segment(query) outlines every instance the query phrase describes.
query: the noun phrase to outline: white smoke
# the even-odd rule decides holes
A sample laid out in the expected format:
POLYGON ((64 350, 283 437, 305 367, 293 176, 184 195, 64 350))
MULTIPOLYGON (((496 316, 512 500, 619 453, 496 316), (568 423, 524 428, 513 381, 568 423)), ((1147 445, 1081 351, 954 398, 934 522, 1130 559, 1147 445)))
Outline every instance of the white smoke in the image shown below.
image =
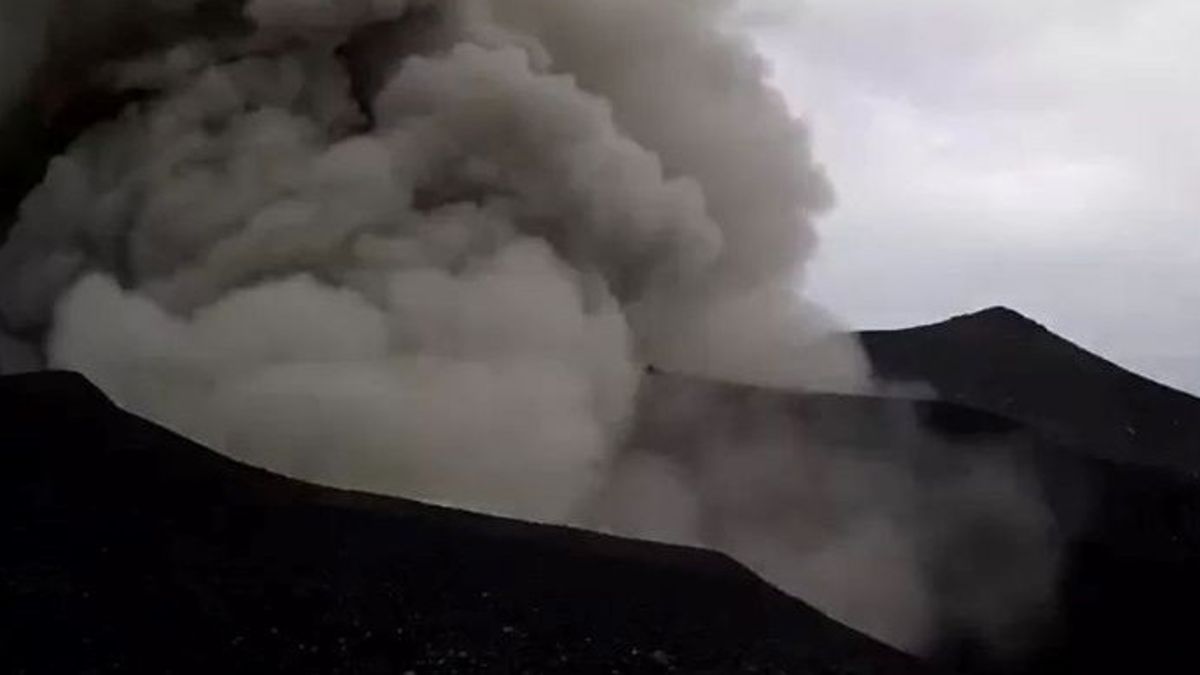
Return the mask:
MULTIPOLYGON (((103 69, 109 85, 142 94, 118 118, 96 125, 50 163, 44 180, 27 198, 0 257, 0 328, 21 335, 43 334, 47 365, 83 371, 121 404, 247 462, 318 482, 425 499, 543 521, 581 523, 633 535, 713 546, 729 551, 789 590, 896 644, 918 648, 934 629, 914 528, 871 507, 885 487, 902 506, 913 494, 903 477, 807 446, 779 413, 760 416, 752 439, 711 422, 721 403, 689 400, 666 422, 637 408, 645 365, 776 388, 866 388, 870 372, 855 343, 834 338, 836 322, 795 294, 815 239, 810 218, 830 204, 829 186, 810 157, 805 130, 767 83, 763 65, 746 42, 721 30, 725 2, 677 0, 454 0, 251 0, 244 9, 252 31, 188 39, 103 69), (629 439, 633 425, 713 431, 685 458, 674 440, 629 439)), ((146 4, 169 16, 187 15, 195 2, 146 4)), ((20 351, 4 337, 0 357, 20 351)))
POLYGON ((450 3, 422 53, 406 53, 387 64, 384 84, 360 103, 340 50, 353 46, 356 27, 404 20, 420 3, 254 0, 245 10, 261 29, 226 56, 193 41, 127 65, 118 75, 123 86, 153 89, 154 98, 91 130, 51 164, 44 182, 30 195, 1 258, 5 324, 22 332, 50 322, 49 363, 86 372, 123 404, 243 458, 327 482, 447 501, 532 518, 565 521, 590 494, 623 437, 645 355, 688 369, 734 375, 740 364, 708 359, 719 324, 706 318, 713 307, 746 306, 730 319, 763 323, 745 357, 761 361, 763 340, 790 344, 803 319, 788 302, 748 303, 740 299, 790 284, 811 233, 805 218, 825 201, 825 185, 806 154, 802 132, 763 81, 761 67, 748 47, 714 31, 714 7, 684 3, 592 2, 450 3), (704 345, 694 356, 678 343, 684 334, 704 345), (684 114, 703 101, 704 115, 684 114))

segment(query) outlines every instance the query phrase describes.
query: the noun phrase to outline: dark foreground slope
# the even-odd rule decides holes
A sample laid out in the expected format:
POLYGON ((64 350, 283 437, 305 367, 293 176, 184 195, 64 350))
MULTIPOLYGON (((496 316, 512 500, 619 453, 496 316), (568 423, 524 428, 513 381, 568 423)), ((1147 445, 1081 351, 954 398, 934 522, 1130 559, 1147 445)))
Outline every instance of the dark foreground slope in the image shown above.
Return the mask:
MULTIPOLYGON (((237 464, 116 409, 77 375, 43 374, 0 381, 0 672, 621 672, 781 672, 904 673, 921 666, 775 592, 722 556, 498 519, 309 486, 237 464)), ((686 453, 692 434, 714 429, 752 436, 765 410, 795 418, 804 438, 909 467, 929 523, 956 510, 938 498, 955 484, 957 456, 998 457, 1018 467, 1052 518, 1046 552, 1057 559, 1057 575, 1042 599, 1046 612, 1019 627, 1015 642, 993 643, 954 619, 965 599, 983 600, 1015 590, 1005 570, 1016 545, 1029 545, 1019 530, 997 529, 984 520, 939 544, 927 570, 944 623, 935 659, 942 669, 979 673, 1200 673, 1194 616, 1200 604, 1200 482, 1176 461, 1153 461, 1154 446, 1118 446, 1105 439, 1106 419, 1067 415, 1044 400, 1042 375, 1035 372, 1015 381, 963 378, 962 387, 981 407, 1003 400, 1022 422, 950 403, 880 397, 804 395, 658 376, 651 387, 684 388, 719 401, 720 423, 672 432, 667 444, 686 453)), ((1072 363, 1042 363, 1065 378, 1060 393, 1087 385, 1113 396, 1143 383, 1115 380, 1074 380, 1072 363)), ((1147 423, 1200 417, 1200 408, 1182 406, 1168 417, 1152 407, 1138 418, 1147 423)), ((1124 405, 1095 394, 1092 405, 1121 414, 1124 405)), ((998 375, 1027 368, 1017 358, 998 375)), ((949 358, 966 344, 943 343, 949 358)))
POLYGON ((722 556, 504 520, 309 486, 235 463, 115 408, 79 376, 43 373, 0 380, 0 673, 152 672, 161 673, 309 672, 314 673, 641 673, 913 673, 922 671, 915 661, 853 632, 773 590, 722 556))
POLYGON ((1129 372, 1075 345, 1020 314, 1005 308, 993 308, 932 325, 893 331, 866 332, 860 335, 877 373, 887 380, 924 382, 934 386, 940 398, 1013 418, 1067 443, 1085 447, 1118 461, 1171 467, 1200 474, 1200 400, 1129 372))

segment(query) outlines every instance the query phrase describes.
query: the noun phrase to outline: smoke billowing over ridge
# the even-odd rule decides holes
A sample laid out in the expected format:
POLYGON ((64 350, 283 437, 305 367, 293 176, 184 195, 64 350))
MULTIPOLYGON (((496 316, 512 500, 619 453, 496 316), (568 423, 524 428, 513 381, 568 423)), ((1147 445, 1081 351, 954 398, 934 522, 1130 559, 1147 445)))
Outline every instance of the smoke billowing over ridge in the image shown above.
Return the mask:
MULTIPOLYGON (((83 371, 121 404, 243 460, 311 480, 554 522, 581 523, 631 534, 721 547, 828 611, 894 643, 918 648, 934 625, 912 533, 862 506, 883 485, 898 504, 912 495, 902 476, 833 457, 818 458, 841 487, 798 494, 797 438, 776 413, 765 414, 749 448, 725 431, 698 445, 694 462, 630 443, 631 429, 645 415, 644 366, 783 388, 866 386, 869 371, 855 344, 830 339, 834 322, 795 293, 814 240, 810 219, 830 204, 830 189, 809 154, 805 131, 765 82, 763 66, 748 45, 721 30, 725 2, 610 0, 404 1, 251 0, 235 19, 198 35, 173 34, 161 48, 106 64, 94 73, 105 86, 132 98, 117 118, 93 126, 51 163, 41 184, 27 198, 0 257, 0 318, 5 332, 38 340, 46 365, 83 371), (849 505, 867 514, 835 532, 803 524, 849 505), (783 519, 762 517, 785 506, 798 511, 783 519)), ((672 425, 702 427, 714 410, 711 399, 666 393, 672 425)), ((214 2, 147 0, 138 9, 181 25, 214 2)), ((1025 523, 1042 517, 1011 488, 1025 523)), ((14 353, 16 341, 0 332, 0 353, 14 353)))
POLYGON ((392 491, 541 519, 566 520, 599 477, 626 427, 643 361, 670 362, 695 341, 697 355, 684 368, 704 370, 723 346, 701 343, 712 313, 734 314, 749 336, 757 314, 774 323, 767 338, 790 343, 805 319, 789 302, 757 300, 765 293, 785 296, 812 235, 806 218, 825 202, 826 186, 806 155, 803 133, 762 79, 761 66, 749 50, 714 30, 719 8, 708 4, 617 2, 310 3, 257 0, 245 8, 257 30, 244 37, 184 43, 111 69, 118 86, 151 93, 113 121, 97 125, 50 165, 45 181, 29 196, 3 255, 3 314, 8 329, 23 332, 49 325, 48 363, 86 371, 122 403, 246 459, 354 487, 392 491), (364 449, 331 461, 328 446, 364 449))

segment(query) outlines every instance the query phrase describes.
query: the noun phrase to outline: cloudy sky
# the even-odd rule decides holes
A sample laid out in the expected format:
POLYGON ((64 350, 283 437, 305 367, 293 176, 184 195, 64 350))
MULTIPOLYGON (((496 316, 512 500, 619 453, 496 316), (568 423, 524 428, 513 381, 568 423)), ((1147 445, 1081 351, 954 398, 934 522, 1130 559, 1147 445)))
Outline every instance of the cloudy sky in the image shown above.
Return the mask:
POLYGON ((839 207, 822 221, 823 251, 811 271, 809 292, 858 327, 890 327, 930 321, 993 304, 1009 305, 1117 362, 1169 384, 1200 393, 1200 59, 1200 1, 1187 0, 754 0, 748 21, 792 106, 814 125, 816 153, 827 166, 839 194, 839 207))

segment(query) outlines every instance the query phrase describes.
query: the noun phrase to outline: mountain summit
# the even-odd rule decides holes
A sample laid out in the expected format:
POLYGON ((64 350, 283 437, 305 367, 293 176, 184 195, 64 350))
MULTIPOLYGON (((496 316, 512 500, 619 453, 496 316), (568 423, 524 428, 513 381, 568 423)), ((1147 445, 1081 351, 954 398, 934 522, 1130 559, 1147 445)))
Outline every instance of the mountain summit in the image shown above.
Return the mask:
POLYGON ((863 332, 860 337, 878 376, 886 380, 922 382, 931 385, 941 399, 987 411, 1019 421, 1068 444, 1080 446, 1116 461, 1172 468, 1189 472, 1200 472, 1200 399, 1144 378, 1075 345, 1011 308, 994 307, 939 323, 907 329, 863 332))

